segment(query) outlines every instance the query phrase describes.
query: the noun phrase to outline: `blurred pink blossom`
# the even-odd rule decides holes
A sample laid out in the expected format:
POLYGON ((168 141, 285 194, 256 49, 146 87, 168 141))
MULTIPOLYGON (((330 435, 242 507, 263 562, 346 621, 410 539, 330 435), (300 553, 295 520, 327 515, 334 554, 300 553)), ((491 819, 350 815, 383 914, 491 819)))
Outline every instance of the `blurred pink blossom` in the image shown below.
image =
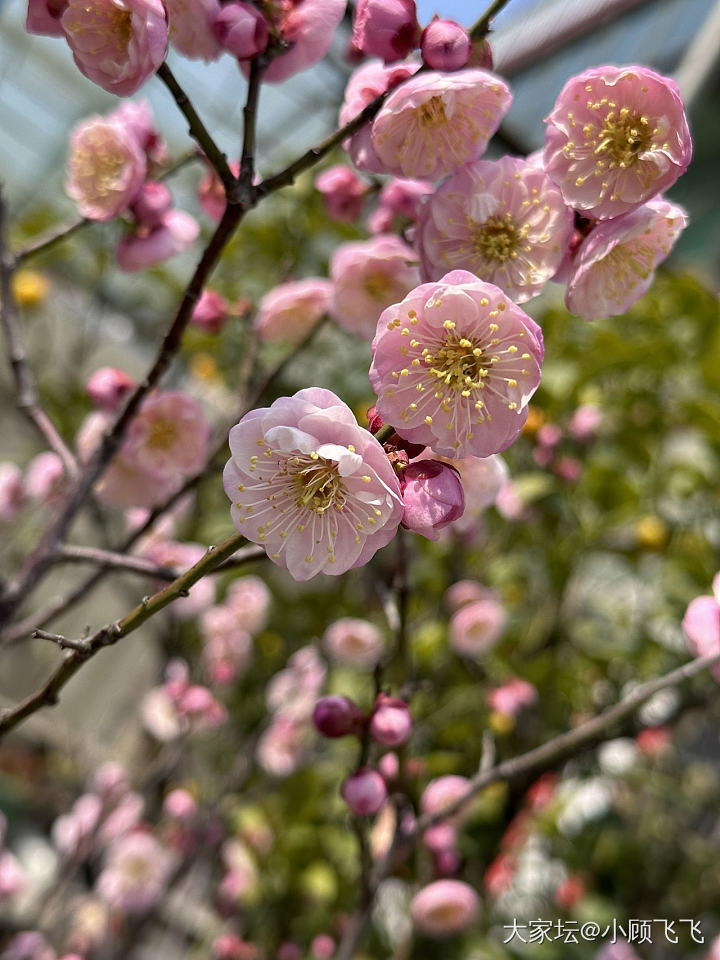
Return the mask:
MULTIPOLYGON (((424 789, 420 799, 420 809, 423 814, 432 816, 443 813, 451 808, 455 803, 468 794, 470 782, 466 777, 451 774, 442 776, 431 780, 424 789)), ((461 809, 450 816, 442 822, 454 827, 462 823, 466 813, 461 809)))
POLYGON ((362 767, 346 778, 341 786, 341 794, 343 798, 354 813, 362 816, 376 813, 381 808, 387 797, 387 788, 381 775, 376 771, 368 767, 362 767))
POLYGON ((538 699, 538 694, 535 686, 520 678, 513 678, 500 686, 492 689, 488 693, 488 702, 491 709, 498 712, 515 716, 525 707, 533 705, 538 699))
POLYGON ((334 622, 326 629, 323 639, 323 647, 333 661, 361 668, 373 668, 384 654, 384 641, 381 633, 371 622, 357 618, 344 617, 334 622))
POLYGON ((221 685, 227 685, 245 672, 249 663, 252 646, 251 636, 242 626, 236 611, 226 605, 211 606, 203 612, 200 621, 200 630, 203 641, 203 658, 207 666, 212 682, 221 685))
POLYGON ((99 895, 113 908, 127 914, 143 914, 158 902, 165 889, 173 867, 173 856, 148 832, 135 832, 119 838, 108 848, 105 863, 96 885, 99 895))
POLYGON ((129 207, 142 188, 146 172, 146 157, 131 127, 115 119, 93 116, 76 126, 71 133, 66 185, 66 192, 77 204, 80 213, 85 217, 99 221, 107 221, 117 216, 129 207))
POLYGON ((377 699, 370 717, 368 728, 373 739, 384 746, 399 747, 406 743, 412 732, 412 718, 407 703, 402 699, 380 694, 377 699))
POLYGON ((208 448, 210 428, 202 408, 198 402, 181 391, 164 391, 152 394, 145 399, 138 414, 133 420, 122 448, 123 456, 142 470, 161 476, 172 474, 187 476, 198 471, 204 466, 208 448))
POLYGON ((152 227, 140 226, 120 239, 117 250, 117 262, 121 269, 127 272, 135 272, 163 262, 190 247, 199 234, 199 226, 193 217, 183 211, 172 209, 164 215, 158 225, 152 227))
POLYGON ((457 880, 443 879, 434 882, 425 887, 413 898, 410 908, 412 918, 416 927, 427 936, 436 937, 450 936, 461 932, 471 925, 479 912, 480 904, 477 894, 468 884, 457 880))
POLYGON ((217 292, 205 289, 202 293, 193 310, 191 318, 191 323, 205 332, 213 334, 219 332, 227 321, 229 310, 229 303, 217 292))
POLYGON ((264 51, 268 45, 269 34, 267 21, 262 12, 251 5, 252 4, 240 1, 223 4, 215 18, 213 27, 215 36, 222 47, 240 60, 249 59, 264 51))
POLYGON ((329 168, 320 173, 315 180, 315 187, 322 194, 326 213, 331 219, 342 222, 354 222, 360 217, 368 190, 368 185, 343 163, 329 168))
MULTIPOLYGON (((682 627, 688 640, 688 645, 692 653, 698 657, 702 657, 720 653, 720 599, 717 594, 718 576, 713 582, 714 595, 700 596, 693 599, 688 606, 682 622, 682 627)), ((716 679, 720 682, 720 661, 709 669, 716 679)))
POLYGON ((172 207, 172 197, 167 187, 161 182, 146 181, 131 204, 131 211, 138 224, 151 229, 161 226, 172 207))
POLYGON ((22 470, 15 464, 10 462, 0 462, 0 522, 6 523, 12 521, 21 510, 24 502, 24 487, 22 470))
POLYGON ((433 186, 430 181, 398 178, 391 178, 380 191, 377 208, 368 219, 368 230, 373 234, 391 232, 396 216, 414 223, 418 218, 421 198, 432 192, 433 186))
POLYGON ((464 606, 451 617, 449 628, 449 643, 454 652, 473 659, 482 659, 500 640, 506 624, 506 613, 497 599, 487 597, 464 606))
POLYGON ((594 438, 604 419, 604 414, 601 408, 595 404, 585 403, 576 408, 568 424, 568 431, 571 437, 579 442, 588 442, 594 438))
POLYGON ((274 58, 263 74, 263 79, 271 83, 279 83, 317 63, 329 50, 335 31, 344 16, 346 4, 344 0, 286 0, 281 3, 268 5, 271 23, 271 34, 289 47, 288 51, 274 58))
POLYGON ((268 342, 279 340, 286 340, 296 343, 303 339, 328 310, 332 293, 332 285, 329 280, 318 278, 307 278, 299 281, 292 281, 278 285, 269 291, 260 302, 253 326, 262 341, 268 342))
POLYGON ((418 46, 420 35, 415 0, 357 0, 353 23, 353 45, 367 55, 379 57, 387 63, 403 59, 418 46))
POLYGON ((94 405, 104 411, 116 411, 127 395, 136 385, 136 381, 124 371, 113 367, 102 367, 95 371, 88 380, 86 384, 86 390, 94 405))
POLYGON ((25 493, 30 499, 40 503, 51 505, 58 502, 64 492, 66 481, 63 464, 57 453, 46 451, 35 456, 27 466, 24 479, 24 487, 25 493))
POLYGON ((252 635, 256 635, 264 629, 267 623, 272 598, 272 594, 263 580, 253 574, 239 577, 232 581, 228 588, 225 599, 225 604, 235 612, 242 627, 252 635))
POLYGON ((202 60, 207 63, 218 59, 222 51, 212 25, 222 8, 218 0, 164 0, 167 12, 169 40, 174 49, 186 57, 197 60, 202 60))

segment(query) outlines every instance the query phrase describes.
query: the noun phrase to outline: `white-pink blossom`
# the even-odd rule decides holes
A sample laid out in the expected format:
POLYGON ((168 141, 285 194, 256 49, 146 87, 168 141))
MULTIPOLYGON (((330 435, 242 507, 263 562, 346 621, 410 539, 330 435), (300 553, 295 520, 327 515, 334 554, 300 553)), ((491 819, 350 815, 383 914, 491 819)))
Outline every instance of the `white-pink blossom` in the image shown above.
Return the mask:
POLYGON ((442 879, 434 882, 425 887, 413 898, 410 909, 413 922, 420 931, 428 936, 435 937, 450 936, 461 932, 471 925, 479 912, 480 904, 478 896, 474 889, 464 882, 452 879, 442 879))
POLYGON ((498 712, 515 716, 524 708, 537 702, 538 696, 537 689, 530 683, 520 678, 512 678, 500 686, 488 691, 488 702, 491 709, 498 712))
POLYGON ((257 634, 265 628, 269 613, 272 597, 269 589, 262 579, 253 575, 246 575, 235 579, 229 586, 224 603, 234 611, 242 627, 252 635, 257 634))
POLYGON ((28 498, 34 501, 51 505, 57 503, 65 490, 66 480, 63 463, 59 455, 52 451, 45 451, 35 456, 27 466, 24 479, 24 491, 28 498))
POLYGON ((146 156, 130 126, 113 119, 94 116, 80 123, 71 133, 66 185, 67 194, 76 202, 81 215, 99 221, 110 220, 126 210, 142 188, 146 173, 146 156))
POLYGON ((408 441, 428 445, 434 453, 454 459, 469 456, 486 457, 505 449, 517 438, 526 419, 529 400, 539 384, 544 350, 541 328, 494 285, 477 279, 473 274, 460 270, 451 272, 438 282, 420 285, 400 303, 387 308, 379 319, 369 377, 378 398, 376 408, 383 421, 392 424, 400 435, 408 441))
POLYGON ((200 619, 200 629, 203 640, 203 657, 207 666, 212 682, 222 685, 229 684, 245 671, 249 662, 252 646, 252 639, 248 631, 243 628, 237 612, 227 605, 216 605, 205 610, 200 619))
POLYGON ((151 834, 144 832, 135 832, 119 839, 108 849, 104 867, 97 880, 96 888, 102 899, 115 909, 131 914, 142 914, 158 902, 165 889, 173 867, 173 856, 151 834))
POLYGON ((176 473, 185 476, 198 471, 204 466, 207 454, 210 431, 209 424, 199 403, 182 391, 165 391, 152 394, 146 398, 130 427, 123 448, 123 456, 139 468, 150 473, 165 476, 176 473))
POLYGON ((625 67, 603 66, 590 69, 568 80, 561 91, 547 122, 544 162, 547 173, 560 188, 566 203, 594 218, 603 219, 615 217, 632 209, 670 187, 687 168, 692 154, 692 143, 680 93, 674 81, 646 67, 633 65, 625 67))
POLYGON ((374 668, 383 655, 385 646, 382 635, 376 626, 365 619, 346 617, 338 620, 328 626, 323 637, 323 646, 329 656, 337 662, 361 668, 374 668))
POLYGON ((213 29, 214 22, 222 8, 219 0, 163 0, 167 11, 169 40, 174 49, 186 57, 210 62, 219 59, 222 49, 213 29))
POLYGON ((420 252, 424 279, 436 280, 452 269, 464 269, 500 287, 518 304, 537 295, 557 271, 572 237, 573 217, 556 186, 541 169, 519 158, 505 156, 497 161, 481 160, 467 165, 443 183, 422 205, 418 226, 417 245, 420 252))
POLYGON ((483 599, 464 605, 451 618, 449 628, 449 640, 451 648, 457 653, 468 658, 480 660, 499 642, 506 625, 506 614, 500 602, 490 595, 483 599))
POLYGON ((405 82, 389 96, 372 124, 372 145, 386 172, 405 177, 435 179, 452 173, 465 164, 480 158, 511 104, 512 96, 508 87, 499 77, 480 69, 467 69, 450 74, 426 72, 405 82))
POLYGON ((332 294, 332 285, 330 281, 322 278, 308 278, 281 284, 269 291, 260 302, 253 326, 261 340, 268 342, 278 340, 286 340, 296 343, 303 339, 312 329, 329 308, 332 294))
POLYGON ((335 575, 365 563, 394 536, 403 513, 399 485, 380 443, 367 431, 359 427, 350 409, 330 391, 310 387, 290 397, 277 399, 270 408, 255 409, 230 430, 231 457, 224 471, 224 487, 232 502, 231 513, 236 527, 252 541, 263 545, 272 561, 288 570, 295 580, 306 580, 320 572, 335 575))
POLYGON ((288 46, 288 50, 273 59, 263 74, 263 80, 272 83, 280 83, 297 73, 310 67, 319 61, 329 50, 335 32, 345 12, 346 0, 284 0, 280 3, 268 4, 266 8, 271 22, 271 35, 288 46))

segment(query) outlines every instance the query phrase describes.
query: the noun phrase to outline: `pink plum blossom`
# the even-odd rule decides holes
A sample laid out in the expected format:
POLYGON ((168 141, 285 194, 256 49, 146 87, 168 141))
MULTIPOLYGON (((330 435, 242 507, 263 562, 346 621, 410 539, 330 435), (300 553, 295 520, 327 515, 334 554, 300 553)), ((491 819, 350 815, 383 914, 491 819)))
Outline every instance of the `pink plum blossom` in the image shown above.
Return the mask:
POLYGON ((242 627, 253 636, 263 630, 267 622, 272 596, 266 584, 259 577, 252 575, 238 577, 230 584, 225 599, 226 605, 234 610, 242 627))
POLYGON ((464 68, 468 63, 471 51, 471 40, 467 31, 455 21, 440 19, 436 17, 424 29, 421 36, 420 46, 423 62, 432 70, 451 72, 464 68))
POLYGON ((405 177, 435 179, 452 173, 463 165, 481 157, 512 101, 510 90, 499 77, 481 69, 468 69, 451 74, 425 72, 407 81, 390 95, 374 120, 372 127, 372 145, 386 172, 405 177))
POLYGON ((58 454, 51 451, 46 451, 35 456, 27 466, 24 481, 24 490, 27 497, 34 501, 51 505, 58 501, 65 489, 66 481, 63 463, 58 454))
POLYGON ((258 763, 268 773, 277 777, 287 777, 297 770, 307 757, 311 740, 310 729, 306 721, 294 719, 284 714, 278 714, 259 738, 256 753, 258 763))
POLYGON ((385 746, 398 747, 406 743, 412 733, 412 719, 407 703, 402 699, 380 694, 377 699, 370 718, 368 729, 374 740, 385 746))
MULTIPOLYGON (((470 781, 465 777, 457 775, 444 775, 433 780, 427 785, 421 796, 420 807, 422 813, 431 816, 442 814, 451 809, 458 801, 467 796, 470 786, 470 781)), ((461 810, 448 817, 444 822, 452 826, 459 826, 465 815, 461 810)))
POLYGON ((594 438, 604 419, 604 413, 600 407, 592 403, 585 403, 576 408, 568 424, 568 432, 572 438, 581 443, 588 442, 594 438))
POLYGON ((157 130, 149 103, 145 100, 129 100, 121 103, 107 118, 124 126, 134 135, 145 154, 149 167, 166 163, 168 159, 166 144, 157 130))
POLYGON ((95 116, 81 123, 71 132, 66 189, 69 196, 76 201, 80 213, 85 217, 100 221, 107 221, 119 215, 132 203, 142 187, 146 173, 146 159, 136 137, 128 126, 112 119, 95 116))
POLYGON ((434 882, 425 887, 413 898, 410 908, 412 918, 415 925, 422 933, 432 937, 452 936, 461 932, 468 928, 477 916, 480 906, 479 899, 472 887, 461 881, 449 879, 443 879, 434 882))
POLYGON ((308 278, 278 285, 266 294, 261 301, 253 325, 261 340, 268 342, 278 340, 287 340, 296 343, 303 339, 313 328, 324 314, 328 311, 332 294, 332 285, 330 281, 320 278, 308 278))
POLYGON ((335 576, 366 562, 394 537, 403 510, 398 482, 379 442, 367 431, 359 427, 350 409, 330 391, 312 387, 275 401, 270 408, 255 409, 230 430, 229 444, 232 456, 224 470, 224 487, 232 503, 231 514, 236 527, 252 541, 263 545, 272 561, 288 570, 294 579, 304 581, 320 572, 335 576))
POLYGON ((153 507, 167 500, 180 487, 181 477, 176 474, 161 474, 141 469, 120 453, 115 456, 97 484, 96 490, 99 498, 108 505, 128 507, 153 507))
POLYGON ((326 667, 313 646, 306 646, 297 651, 289 658, 287 667, 276 674, 269 683, 266 694, 266 701, 270 711, 278 715, 282 715, 295 721, 309 721, 313 713, 315 705, 326 676, 326 667))
MULTIPOLYGON (((720 575, 717 575, 713 583, 714 595, 699 596, 693 599, 688 606, 682 622, 683 631, 688 639, 688 646, 693 654, 700 657, 716 654, 720 654, 720 588, 720 575)), ((715 678, 720 682, 720 662, 709 669, 715 678)))
MULTIPOLYGON (((351 121, 373 100, 379 95, 393 88, 416 72, 420 65, 416 63, 408 63, 385 66, 378 61, 374 60, 362 66, 351 76, 346 87, 344 101, 339 114, 339 122, 341 126, 351 121)), ((343 144, 358 169, 373 173, 382 173, 386 169, 373 148, 370 124, 365 124, 343 144)))
POLYGON ((341 794, 343 798, 354 813, 362 816, 376 813, 382 806, 387 797, 387 788, 381 775, 376 771, 368 767, 362 767, 346 778, 341 786, 341 794))
POLYGON ((378 629, 368 621, 357 618, 346 617, 333 622, 325 632, 323 639, 323 647, 331 658, 337 662, 362 668, 372 668, 378 663, 384 652, 384 644, 382 636, 378 629))
POLYGON ((142 86, 164 61, 167 50, 168 36, 165 9, 161 0, 70 0, 60 22, 78 68, 89 79, 111 93, 121 96, 129 96, 142 86))
POLYGON ((472 602, 485 599, 489 597, 494 597, 494 593, 477 581, 468 579, 459 581, 449 587, 445 594, 444 600, 446 605, 453 614, 462 607, 472 602))
POLYGON ((330 960, 335 954, 336 945, 332 937, 326 934, 321 934, 313 938, 310 945, 310 952, 314 960, 330 960))
POLYGON ((358 0, 356 5, 353 26, 353 45, 367 55, 380 57, 387 63, 405 58, 418 44, 420 36, 415 0, 358 0))
POLYGON ((399 237, 392 235, 380 235, 368 240, 343 244, 336 248, 330 264, 330 274, 333 284, 333 299, 330 309, 332 316, 344 329, 358 337, 370 339, 375 332, 379 315, 389 305, 401 299, 419 283, 420 277, 415 254, 399 237))
POLYGON ((500 686, 488 691, 488 701, 490 708, 494 711, 515 716, 525 707, 530 706, 537 702, 538 694, 535 686, 520 678, 513 678, 500 686))
POLYGON ((402 522, 403 526, 431 540, 439 540, 440 532, 462 516, 465 509, 465 498, 462 480, 457 470, 453 466, 438 460, 427 459, 416 461, 406 466, 399 475, 404 506, 402 522))
POLYGON ((688 223, 688 217, 682 208, 661 198, 656 198, 616 218, 598 223, 579 246, 575 254, 572 273, 568 281, 566 303, 569 310, 587 320, 622 314, 648 290, 653 280, 655 267, 666 258, 679 235, 688 223))
POLYGON ((131 205, 131 212, 138 224, 152 229, 162 225, 166 215, 172 209, 172 197, 169 190, 163 183, 150 181, 146 181, 137 195, 131 205))
POLYGON ((269 37, 267 20, 260 10, 245 2, 230 2, 222 6, 214 20, 214 31, 217 39, 222 47, 240 60, 250 59, 266 49, 269 37))
POLYGON ((136 832, 120 838, 108 849, 104 867, 97 880, 96 888, 100 896, 113 908, 129 914, 142 914, 157 903, 164 891, 171 874, 173 863, 172 856, 150 833, 136 832))
POLYGON ((117 252, 117 261, 121 269, 127 272, 136 272, 165 261, 190 247, 199 234, 199 226, 194 218, 185 212, 177 210, 169 210, 162 218, 158 225, 151 228, 141 225, 134 231, 124 236, 119 242, 117 252))
POLYGON ((465 496, 465 509, 462 515, 453 521, 452 530, 462 535, 471 535, 477 530, 480 519, 486 509, 494 503, 501 489, 507 480, 508 472, 505 462, 498 454, 483 458, 472 456, 450 461, 460 474, 465 496))
POLYGON ((317 176, 315 183, 316 189, 322 194, 326 213, 331 219, 341 222, 355 222, 361 215, 368 190, 368 185, 347 166, 340 164, 327 169, 317 176))
POLYGON ((474 659, 482 659, 500 640, 506 624, 506 613, 497 599, 489 596, 481 600, 465 605, 452 616, 449 627, 449 640, 451 648, 460 655, 474 659))
POLYGON ((210 62, 218 59, 222 50, 213 28, 215 20, 222 8, 218 0, 164 0, 167 12, 169 40, 174 49, 186 57, 210 62))
POLYGON ((200 628, 204 643, 203 656, 208 668, 212 682, 222 685, 229 684, 245 671, 249 662, 252 646, 252 637, 241 625, 240 619, 235 611, 227 605, 218 605, 207 608, 201 616, 200 628))
MULTIPOLYGON (((209 218, 217 222, 221 219, 226 207, 226 195, 224 185, 212 167, 207 172, 198 185, 198 200, 202 209, 209 218)), ((233 162, 229 168, 236 178, 239 174, 239 164, 233 162)))
POLYGON ((100 822, 103 804, 101 798, 93 793, 87 793, 78 798, 69 812, 58 817, 55 821, 52 828, 52 838, 56 848, 66 856, 81 860, 88 856, 92 847, 96 830, 100 822))
POLYGON ((0 462, 0 522, 5 523, 12 521, 21 510, 24 502, 24 492, 22 471, 16 464, 9 462, 0 462))
POLYGON ((57 960, 57 955, 54 949, 48 944, 43 935, 35 931, 23 931, 13 936, 0 956, 4 960, 57 960))
POLYGON ((571 239, 573 226, 572 212, 564 203, 559 191, 543 171, 521 159, 506 156, 497 161, 479 161, 468 165, 447 180, 425 202, 421 209, 417 241, 420 252, 424 277, 433 281, 453 269, 465 269, 499 286, 518 304, 537 295, 556 272, 571 239))
POLYGON ((382 188, 379 195, 378 206, 368 219, 368 228, 371 234, 386 233, 392 229, 395 219, 399 217, 414 223, 418 217, 421 198, 432 192, 433 186, 430 181, 398 178, 392 178, 382 188))
POLYGON ((99 846, 105 846, 132 831, 139 825, 145 804, 144 798, 138 793, 134 791, 130 791, 117 798, 114 803, 110 803, 109 808, 104 811, 104 818, 99 825, 97 833, 97 841, 99 846))
POLYGON ((357 735, 361 734, 363 723, 363 714, 359 707, 351 700, 344 696, 334 695, 323 697, 316 703, 313 713, 313 722, 316 729, 325 737, 334 739, 352 734, 357 735))
POLYGON ((131 425, 123 449, 123 455, 142 470, 162 476, 179 473, 183 477, 196 472, 204 466, 207 455, 210 428, 201 406, 197 401, 181 391, 163 391, 151 395, 146 398, 131 425))
POLYGON ((86 390, 94 405, 104 411, 113 411, 117 410, 121 402, 136 385, 136 381, 124 371, 113 367, 101 367, 92 374, 86 385, 86 390))
POLYGON ((642 66, 599 66, 573 77, 565 84, 548 118, 544 161, 547 173, 559 187, 567 204, 596 219, 612 218, 633 209, 671 186, 686 170, 691 158, 692 144, 680 93, 673 80, 642 66))
POLYGON ((88 788, 91 792, 96 793, 105 801, 116 803, 129 792, 130 787, 126 771, 122 765, 113 761, 107 761, 94 771, 89 781, 88 788))
POLYGON ((217 333, 222 329, 228 317, 229 305, 225 298, 216 292, 205 289, 201 295, 193 311, 191 318, 192 324, 208 333, 217 333))
POLYGON ((487 457, 507 448, 518 436, 526 419, 529 400, 539 384, 544 349, 541 329, 495 285, 481 281, 467 271, 453 271, 436 283, 422 284, 400 302, 386 309, 380 317, 373 346, 373 362, 368 376, 377 396, 377 413, 410 442, 427 444, 434 453, 454 459, 468 456, 487 457))
POLYGON ((65 36, 60 20, 67 5, 67 0, 28 0, 28 8, 26 22, 27 33, 60 37, 65 36))
POLYGON ((19 861, 10 851, 0 849, 0 904, 21 894, 27 888, 27 879, 26 874, 19 861))
POLYGON ((271 35, 289 48, 287 52, 275 57, 263 74, 263 80, 272 83, 279 83, 317 63, 329 50, 334 34, 344 15, 346 4, 345 0, 293 0, 267 6, 271 24, 271 35))
POLYGON ((183 788, 175 788, 166 795, 163 802, 163 810, 170 818, 181 820, 191 820, 196 814, 198 807, 197 802, 191 792, 183 788))

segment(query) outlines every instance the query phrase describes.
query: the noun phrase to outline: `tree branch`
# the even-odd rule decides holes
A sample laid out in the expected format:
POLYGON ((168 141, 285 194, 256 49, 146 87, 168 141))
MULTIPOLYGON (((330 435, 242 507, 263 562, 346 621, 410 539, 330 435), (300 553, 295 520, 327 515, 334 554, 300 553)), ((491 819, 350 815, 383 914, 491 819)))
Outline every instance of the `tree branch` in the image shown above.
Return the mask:
POLYGON ((256 137, 257 109, 264 65, 263 57, 254 57, 250 63, 250 71, 246 101, 243 113, 243 142, 240 166, 239 181, 244 192, 249 199, 252 195, 252 187, 255 171, 255 149, 256 137))
POLYGON ((235 554, 245 540, 243 535, 236 533, 218 547, 212 546, 198 562, 167 586, 153 595, 145 598, 123 618, 103 627, 87 638, 72 640, 40 630, 36 635, 50 640, 71 650, 42 687, 17 705, 0 713, 0 737, 14 728, 25 719, 45 706, 53 705, 58 702, 60 692, 87 659, 92 657, 105 647, 113 644, 136 630, 149 619, 176 599, 185 595, 193 585, 235 554))
MULTIPOLYGON (((177 569, 159 564, 140 556, 135 556, 97 548, 78 545, 61 545, 54 555, 54 562, 89 563, 106 568, 137 573, 161 580, 174 581, 180 573, 177 569)), ((215 568, 211 573, 218 573, 230 568, 264 556, 265 552, 262 547, 250 546, 237 552, 233 559, 215 568)), ((33 634, 38 635, 37 628, 33 634)))

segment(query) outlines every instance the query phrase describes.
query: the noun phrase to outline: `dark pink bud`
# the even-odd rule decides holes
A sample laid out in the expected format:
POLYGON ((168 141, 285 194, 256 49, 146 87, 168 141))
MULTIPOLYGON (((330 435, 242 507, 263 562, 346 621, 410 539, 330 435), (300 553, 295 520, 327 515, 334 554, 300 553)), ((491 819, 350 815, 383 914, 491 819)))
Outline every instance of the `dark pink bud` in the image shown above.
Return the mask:
POLYGON ((327 738, 336 738, 352 734, 356 735, 361 732, 363 723, 363 714, 359 707, 351 700, 344 696, 335 695, 321 698, 316 704, 313 715, 313 721, 317 730, 327 738))
POLYGON ((146 182, 131 205, 131 211, 139 223, 151 228, 159 226, 162 222, 165 215, 172 207, 172 198, 169 190, 164 184, 156 182, 146 182))
POLYGON ((412 719, 407 704, 403 700, 380 694, 377 699, 369 724, 369 730, 373 738, 381 744, 392 747, 400 746, 407 741, 412 731, 412 719))
POLYGON ((122 400, 136 385, 136 381, 123 371, 112 367, 101 367, 91 376, 86 385, 87 393, 94 404, 101 409, 109 411, 115 411, 122 400))
POLYGON ((250 59, 266 49, 269 35, 267 23, 263 15, 249 3, 241 2, 234 2, 224 5, 213 23, 214 32, 221 46, 240 60, 250 59))
POLYGON ((353 812, 358 815, 369 815, 377 812, 388 797, 384 780, 378 772, 367 767, 357 769, 355 773, 347 777, 341 788, 341 795, 353 812))
POLYGON ((403 59, 418 45, 420 33, 414 0, 358 0, 356 8, 353 33, 353 44, 365 54, 382 58, 386 63, 403 59))
POLYGON ((434 19, 423 31, 420 42, 422 57, 425 64, 432 69, 450 72, 461 69, 467 65, 470 56, 471 40, 466 30, 456 22, 450 20, 434 19))
POLYGON ((434 857, 437 873, 442 876, 453 876, 459 869, 462 862, 460 855, 455 849, 445 849, 436 853, 434 857))
POLYGON ((209 333, 217 333, 224 325, 227 319, 229 306, 226 300, 220 295, 214 291, 204 290, 191 315, 191 323, 209 333))
POLYGON ((459 473, 451 466, 443 462, 434 460, 423 460, 409 464, 399 476, 405 509, 402 520, 403 527, 414 531, 431 540, 437 540, 442 529, 461 517, 465 508, 464 491, 459 473))

